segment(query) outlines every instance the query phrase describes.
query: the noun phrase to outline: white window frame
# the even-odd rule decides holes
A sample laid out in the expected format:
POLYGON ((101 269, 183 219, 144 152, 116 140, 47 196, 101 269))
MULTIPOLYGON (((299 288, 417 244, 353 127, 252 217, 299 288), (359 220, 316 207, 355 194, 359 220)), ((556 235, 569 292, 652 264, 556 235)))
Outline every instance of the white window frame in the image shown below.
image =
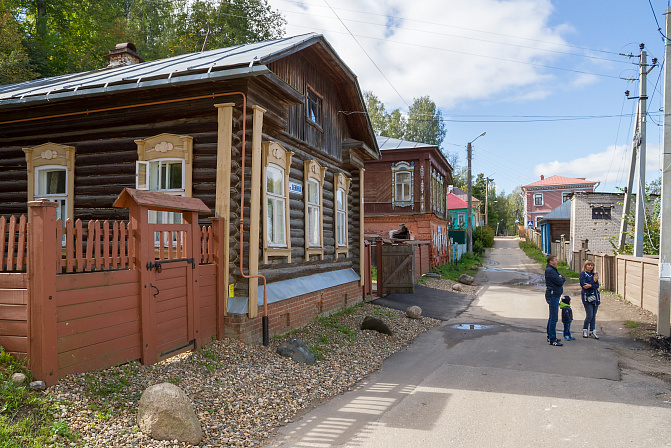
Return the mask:
POLYGON ((311 255, 318 255, 322 261, 324 259, 323 210, 323 190, 326 168, 321 166, 316 160, 306 160, 304 163, 304 209, 305 219, 304 223, 305 233, 304 241, 305 247, 305 260, 309 261, 311 255), (317 189, 317 202, 309 200, 310 185, 316 185, 317 189), (310 216, 310 210, 315 219, 311 223, 310 216), (311 237, 318 236, 313 240, 311 237), (314 229, 312 226, 318 226, 314 229))
POLYGON ((268 246, 276 248, 278 247, 287 248, 287 235, 285 211, 287 198, 286 195, 286 189, 284 183, 285 174, 283 169, 278 165, 271 163, 266 167, 266 199, 268 208, 266 214, 268 246), (268 181, 268 176, 275 171, 281 180, 279 183, 282 191, 278 192, 273 192, 267 191, 268 181), (273 203, 272 211, 274 210, 273 216, 270 215, 270 203, 273 203))
POLYGON ((414 210, 414 163, 412 162, 401 161, 391 165, 392 175, 392 208, 399 207, 412 207, 414 210), (408 176, 408 180, 399 180, 400 175, 408 176), (400 190, 401 195, 399 195, 399 186, 401 191, 400 190))
POLYGON ((543 193, 534 193, 534 197, 533 195, 534 201, 534 206, 543 206, 544 204, 544 198, 543 193), (538 199, 539 199, 540 197, 540 205, 537 200, 538 199))
POLYGON ((263 263, 268 265, 270 257, 286 257, 287 262, 291 264, 292 258, 292 254, 290 222, 290 204, 289 177, 292 157, 294 153, 285 149, 282 145, 276 142, 267 141, 262 143, 262 174, 263 186, 262 190, 263 220, 265 228, 263 232, 263 263), (284 243, 276 242, 270 234, 271 227, 268 221, 269 213, 269 200, 274 200, 282 203, 283 216, 284 220, 284 243), (268 168, 280 170, 282 177, 282 183, 283 195, 272 194, 267 192, 267 184, 268 168))
POLYGON ((344 173, 338 173, 334 175, 334 186, 335 190, 334 203, 334 211, 335 215, 334 220, 335 252, 336 259, 342 253, 346 258, 349 254, 349 217, 348 196, 351 183, 351 179, 346 177, 344 173), (342 201, 339 201, 339 195, 342 195, 342 201), (339 206, 342 202, 342 207, 339 206))
POLYGON ((58 203, 56 219, 62 219, 63 227, 65 225, 66 220, 72 218, 69 214, 68 210, 69 208, 69 175, 68 170, 65 166, 59 165, 46 165, 35 168, 34 177, 34 200, 43 199, 58 203), (40 188, 41 184, 41 178, 43 173, 56 172, 56 171, 65 173, 65 191, 62 193, 42 193, 40 188))

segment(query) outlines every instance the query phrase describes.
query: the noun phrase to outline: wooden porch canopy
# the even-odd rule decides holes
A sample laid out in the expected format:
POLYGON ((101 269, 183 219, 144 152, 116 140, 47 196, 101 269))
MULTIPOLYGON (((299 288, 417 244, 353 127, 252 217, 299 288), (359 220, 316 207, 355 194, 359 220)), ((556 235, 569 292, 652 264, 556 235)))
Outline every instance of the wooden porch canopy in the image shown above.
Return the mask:
POLYGON ((144 206, 152 210, 172 212, 176 211, 183 212, 205 212, 210 213, 211 211, 203 202, 202 200, 197 198, 171 195, 163 193, 129 188, 124 188, 113 205, 119 208, 129 208, 133 205, 144 206))

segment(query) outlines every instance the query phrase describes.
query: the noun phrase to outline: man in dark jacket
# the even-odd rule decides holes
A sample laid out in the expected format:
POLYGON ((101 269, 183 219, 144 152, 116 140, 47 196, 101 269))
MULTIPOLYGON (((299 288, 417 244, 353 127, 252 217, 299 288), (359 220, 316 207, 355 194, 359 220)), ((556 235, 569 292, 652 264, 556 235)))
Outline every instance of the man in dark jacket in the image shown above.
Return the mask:
POLYGON ((549 317, 547 327, 547 340, 551 346, 562 346, 563 344, 556 338, 556 325, 558 321, 559 302, 563 291, 563 285, 566 279, 557 271, 558 261, 557 256, 548 255, 547 260, 547 264, 545 272, 546 290, 545 297, 549 307, 549 317))

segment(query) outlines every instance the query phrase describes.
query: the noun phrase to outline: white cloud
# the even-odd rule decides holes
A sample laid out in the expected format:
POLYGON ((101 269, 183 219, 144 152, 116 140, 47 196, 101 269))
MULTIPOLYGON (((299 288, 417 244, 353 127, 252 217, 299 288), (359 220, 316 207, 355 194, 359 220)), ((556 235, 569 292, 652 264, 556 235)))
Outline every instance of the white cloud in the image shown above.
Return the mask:
POLYGON ((559 56, 544 49, 563 49, 547 43, 564 44, 562 34, 572 32, 564 24, 553 28, 548 23, 554 8, 550 0, 471 0, 467 1, 389 0, 342 0, 330 3, 367 53, 363 51, 325 3, 297 2, 282 0, 270 0, 271 7, 279 9, 287 20, 287 36, 313 31, 322 33, 349 67, 356 73, 363 90, 373 90, 389 109, 399 107, 406 109, 404 101, 410 104, 413 98, 428 94, 442 108, 448 109, 469 100, 491 98, 500 93, 520 94, 534 92, 531 97, 538 98, 550 91, 545 85, 554 79, 542 66, 550 64, 559 56))
MULTIPOLYGON (((568 177, 585 178, 591 181, 600 181, 599 191, 614 191, 615 186, 623 187, 627 183, 631 160, 631 147, 627 145, 611 146, 604 151, 590 154, 580 158, 562 161, 556 160, 535 165, 533 171, 537 179, 541 174, 546 177, 557 175, 568 177)), ((647 144, 646 151, 646 184, 660 176, 660 148, 658 144, 647 144)))

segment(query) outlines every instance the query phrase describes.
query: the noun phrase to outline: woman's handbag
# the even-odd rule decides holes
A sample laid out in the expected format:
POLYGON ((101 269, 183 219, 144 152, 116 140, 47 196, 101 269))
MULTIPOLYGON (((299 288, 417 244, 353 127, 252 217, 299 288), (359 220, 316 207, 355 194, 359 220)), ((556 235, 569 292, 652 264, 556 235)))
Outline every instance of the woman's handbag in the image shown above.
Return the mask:
POLYGON ((587 294, 585 298, 588 303, 592 303, 596 301, 597 299, 597 297, 595 293, 591 293, 593 294, 587 294))

